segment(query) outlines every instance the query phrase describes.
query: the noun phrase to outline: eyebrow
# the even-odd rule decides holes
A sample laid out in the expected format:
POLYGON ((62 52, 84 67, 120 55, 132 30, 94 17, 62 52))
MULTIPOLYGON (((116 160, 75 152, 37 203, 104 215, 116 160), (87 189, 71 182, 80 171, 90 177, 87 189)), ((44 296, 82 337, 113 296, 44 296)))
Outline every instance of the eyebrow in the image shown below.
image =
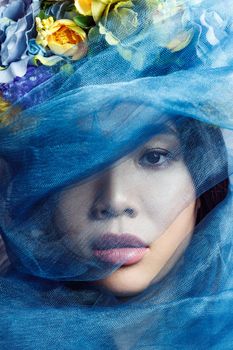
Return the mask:
POLYGON ((152 136, 146 143, 146 144, 150 144, 152 142, 162 141, 163 137, 169 139, 169 137, 173 139, 177 139, 175 140, 178 141, 180 140, 180 136, 174 124, 168 123, 160 124, 157 129, 152 136))
POLYGON ((179 138, 179 135, 177 131, 173 125, 169 124, 160 124, 159 126, 158 124, 156 131, 155 129, 155 125, 151 125, 151 129, 149 131, 150 139, 157 136, 157 137, 161 135, 171 135, 177 138, 179 138))
POLYGON ((176 129, 171 125, 169 124, 165 124, 167 125, 162 125, 160 129, 159 130, 158 134, 164 133, 169 134, 176 135, 174 136, 178 137, 178 133, 176 129))

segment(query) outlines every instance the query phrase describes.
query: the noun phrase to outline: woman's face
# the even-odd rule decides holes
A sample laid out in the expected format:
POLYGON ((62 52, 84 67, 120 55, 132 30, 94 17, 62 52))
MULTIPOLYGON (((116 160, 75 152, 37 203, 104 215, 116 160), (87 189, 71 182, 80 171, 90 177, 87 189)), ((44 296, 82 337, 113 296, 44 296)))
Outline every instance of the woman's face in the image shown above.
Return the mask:
POLYGON ((78 254, 87 259, 96 259, 109 265, 119 264, 117 268, 109 275, 91 283, 106 287, 115 294, 123 296, 132 295, 142 291, 153 282, 157 281, 167 274, 185 250, 190 241, 195 224, 196 214, 196 208, 195 191, 190 174, 183 160, 179 141, 175 129, 168 127, 160 134, 156 135, 145 144, 129 155, 120 160, 111 168, 86 182, 65 190, 60 194, 58 206, 55 216, 56 223, 61 231, 67 235, 71 245, 78 247, 78 254))

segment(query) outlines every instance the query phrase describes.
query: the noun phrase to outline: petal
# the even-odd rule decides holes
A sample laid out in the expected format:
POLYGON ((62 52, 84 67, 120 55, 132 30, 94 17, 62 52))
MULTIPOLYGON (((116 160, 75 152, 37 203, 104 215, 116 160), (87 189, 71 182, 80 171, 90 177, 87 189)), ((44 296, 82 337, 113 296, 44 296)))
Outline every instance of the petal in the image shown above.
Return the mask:
POLYGON ((92 15, 94 19, 95 22, 98 22, 100 19, 106 7, 109 2, 110 1, 106 1, 92 0, 92 15))
POLYGON ((20 61, 16 62, 12 62, 9 66, 9 67, 3 70, 0 70, 0 83, 8 83, 12 81, 16 77, 21 77, 25 75, 27 70, 28 60, 29 62, 29 57, 27 57, 20 61))
POLYGON ((52 40, 49 40, 48 42, 48 46, 52 52, 58 55, 65 55, 66 57, 66 52, 70 50, 73 46, 77 46, 76 45, 67 43, 65 44, 59 44, 59 43, 52 40))
POLYGON ((54 55, 49 57, 45 57, 39 54, 34 57, 34 61, 36 64, 38 60, 40 62, 44 65, 47 66, 52 66, 56 64, 62 60, 63 60, 63 58, 59 56, 54 55))

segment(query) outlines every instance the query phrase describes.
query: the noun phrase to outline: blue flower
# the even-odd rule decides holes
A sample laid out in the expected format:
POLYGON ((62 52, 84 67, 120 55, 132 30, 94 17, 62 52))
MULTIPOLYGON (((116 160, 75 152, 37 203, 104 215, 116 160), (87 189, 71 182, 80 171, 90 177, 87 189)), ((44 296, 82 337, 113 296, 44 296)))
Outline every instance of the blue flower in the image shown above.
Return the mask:
POLYGON ((0 84, 0 96, 2 95, 3 98, 11 103, 15 103, 17 100, 21 98, 29 92, 35 87, 41 84, 48 79, 53 75, 52 69, 44 66, 34 67, 36 66, 29 66, 25 75, 21 78, 17 77, 12 82, 5 84, 0 84))
POLYGON ((28 43, 28 54, 32 56, 34 56, 38 54, 42 54, 42 55, 46 54, 46 50, 44 48, 37 44, 36 40, 34 39, 30 39, 28 43))
POLYGON ((16 76, 21 77, 25 75, 27 70, 27 66, 30 59, 28 52, 28 45, 29 41, 34 35, 34 18, 38 15, 40 7, 40 0, 3 0, 0 5, 0 83, 7 83, 12 81, 16 76))

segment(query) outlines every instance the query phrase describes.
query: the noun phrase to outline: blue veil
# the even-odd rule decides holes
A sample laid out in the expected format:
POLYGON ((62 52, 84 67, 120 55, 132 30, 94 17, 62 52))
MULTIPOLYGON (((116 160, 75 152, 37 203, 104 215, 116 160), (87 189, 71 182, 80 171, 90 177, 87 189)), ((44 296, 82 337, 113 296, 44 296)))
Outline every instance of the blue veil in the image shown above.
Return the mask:
MULTIPOLYGON (((141 22, 137 31, 119 45, 106 47, 102 41, 95 44, 92 54, 75 63, 46 69, 46 79, 16 99, 14 89, 22 89, 22 85, 1 84, 1 94, 11 105, 1 114, 0 135, 0 225, 3 242, 0 259, 0 349, 138 349, 231 349, 233 338, 233 307, 232 218, 233 203, 231 177, 233 166, 232 119, 233 101, 232 57, 233 37, 233 6, 231 1, 171 1, 162 2, 169 10, 166 18, 155 20, 154 25, 147 28, 141 22), (84 200, 79 206, 81 226, 90 181, 95 181, 124 162, 154 137, 158 137, 168 129, 175 130, 180 144, 173 157, 181 154, 186 170, 192 180, 193 193, 178 167, 160 194, 159 203, 173 191, 173 178, 178 178, 177 184, 184 182, 182 190, 166 208, 161 206, 156 219, 156 230, 148 240, 158 239, 193 199, 200 198, 205 213, 200 213, 189 243, 172 268, 160 278, 152 280, 148 286, 134 295, 117 295, 104 286, 93 283, 114 273, 124 265, 125 260, 110 264, 90 256, 90 245, 93 241, 93 229, 99 225, 97 217, 92 227, 76 238, 64 223, 72 221, 71 206, 64 213, 60 210, 68 192, 84 187, 84 200), (188 44, 182 47, 182 37, 188 44)), ((139 17, 146 18, 142 1, 135 4, 139 17)), ((145 198, 154 196, 152 188, 145 198)), ((157 174, 158 181, 164 176, 157 174)))

